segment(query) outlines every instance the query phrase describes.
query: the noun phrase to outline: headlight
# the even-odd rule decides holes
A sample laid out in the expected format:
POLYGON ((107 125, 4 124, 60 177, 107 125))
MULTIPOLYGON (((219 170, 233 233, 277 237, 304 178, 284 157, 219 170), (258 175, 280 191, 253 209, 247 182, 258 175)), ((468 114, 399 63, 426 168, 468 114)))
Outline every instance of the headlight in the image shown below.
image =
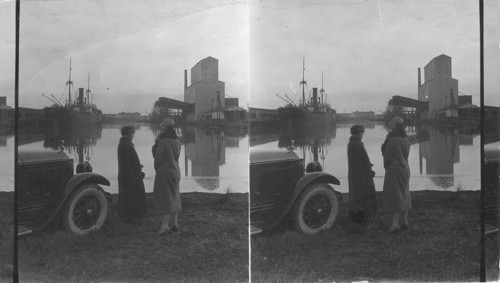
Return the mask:
POLYGON ((315 161, 308 163, 308 165, 306 167, 306 173, 315 172, 320 172, 322 171, 322 167, 319 162, 315 161))
POLYGON ((76 173, 92 172, 92 167, 89 162, 85 161, 86 162, 79 163, 76 168, 76 173))

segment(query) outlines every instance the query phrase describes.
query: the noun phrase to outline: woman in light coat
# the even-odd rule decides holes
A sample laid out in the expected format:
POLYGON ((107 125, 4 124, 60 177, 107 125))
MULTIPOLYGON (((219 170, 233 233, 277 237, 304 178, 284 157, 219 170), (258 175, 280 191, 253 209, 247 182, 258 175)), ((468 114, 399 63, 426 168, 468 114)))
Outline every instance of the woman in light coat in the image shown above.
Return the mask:
POLYGON ((386 211, 392 214, 392 223, 389 232, 393 232, 402 229, 408 229, 409 227, 407 216, 409 211, 412 207, 409 186, 410 171, 408 163, 408 159, 410 148, 410 143, 404 130, 404 121, 400 116, 395 116, 388 125, 391 130, 382 146, 382 151, 384 163, 384 167, 386 171, 383 186, 383 204, 386 211), (402 216, 401 225, 399 224, 400 216, 402 216))
POLYGON ((153 214, 162 215, 162 222, 158 233, 163 234, 178 231, 178 214, 182 208, 179 188, 180 176, 180 170, 178 162, 179 159, 181 146, 174 128, 174 121, 170 118, 166 118, 159 127, 162 132, 157 138, 152 150, 154 158, 154 166, 156 173, 154 183, 154 187, 153 214))

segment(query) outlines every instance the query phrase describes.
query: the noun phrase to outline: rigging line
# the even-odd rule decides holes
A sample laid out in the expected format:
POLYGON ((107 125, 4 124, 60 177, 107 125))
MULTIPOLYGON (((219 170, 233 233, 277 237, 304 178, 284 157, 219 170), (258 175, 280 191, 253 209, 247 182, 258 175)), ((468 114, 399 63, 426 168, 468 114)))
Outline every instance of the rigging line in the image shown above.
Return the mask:
POLYGON ((59 91, 60 95, 59 100, 62 100, 63 96, 65 96, 65 93, 64 93, 66 89, 66 84, 62 86, 61 86, 59 91))
POLYGON ((380 24, 383 25, 383 20, 381 7, 380 2, 380 0, 376 1, 378 2, 378 8, 379 12, 380 24))

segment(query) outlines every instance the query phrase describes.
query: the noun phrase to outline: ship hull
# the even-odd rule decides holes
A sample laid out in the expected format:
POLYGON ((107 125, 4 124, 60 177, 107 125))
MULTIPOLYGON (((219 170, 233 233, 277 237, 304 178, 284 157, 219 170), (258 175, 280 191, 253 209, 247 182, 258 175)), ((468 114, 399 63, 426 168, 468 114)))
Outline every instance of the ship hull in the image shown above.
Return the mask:
POLYGON ((278 109, 281 122, 287 127, 296 130, 304 129, 304 128, 332 126, 335 125, 335 114, 328 112, 313 111, 297 107, 284 107, 278 109))
POLYGON ((76 110, 64 107, 52 107, 44 109, 44 121, 46 126, 53 127, 57 127, 63 129, 73 129, 93 126, 101 124, 102 118, 101 114, 93 113, 84 113, 76 111, 76 110))

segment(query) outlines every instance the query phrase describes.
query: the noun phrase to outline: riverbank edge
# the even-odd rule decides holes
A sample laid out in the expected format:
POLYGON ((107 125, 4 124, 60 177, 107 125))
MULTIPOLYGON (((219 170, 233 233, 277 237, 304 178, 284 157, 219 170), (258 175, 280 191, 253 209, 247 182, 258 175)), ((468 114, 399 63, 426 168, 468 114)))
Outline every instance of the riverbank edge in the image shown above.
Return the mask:
POLYGON ((383 192, 376 192, 378 212, 366 219, 361 219, 359 214, 349 214, 346 209, 348 205, 348 193, 343 193, 344 201, 333 227, 329 230, 314 236, 304 235, 295 229, 293 221, 285 221, 271 230, 251 237, 252 282, 348 282, 357 281, 378 282, 397 281, 432 282, 447 281, 473 282, 479 280, 480 256, 480 191, 444 191, 426 190, 411 192, 413 206, 408 215, 410 229, 391 233, 386 232, 391 222, 390 215, 382 210, 383 192))

